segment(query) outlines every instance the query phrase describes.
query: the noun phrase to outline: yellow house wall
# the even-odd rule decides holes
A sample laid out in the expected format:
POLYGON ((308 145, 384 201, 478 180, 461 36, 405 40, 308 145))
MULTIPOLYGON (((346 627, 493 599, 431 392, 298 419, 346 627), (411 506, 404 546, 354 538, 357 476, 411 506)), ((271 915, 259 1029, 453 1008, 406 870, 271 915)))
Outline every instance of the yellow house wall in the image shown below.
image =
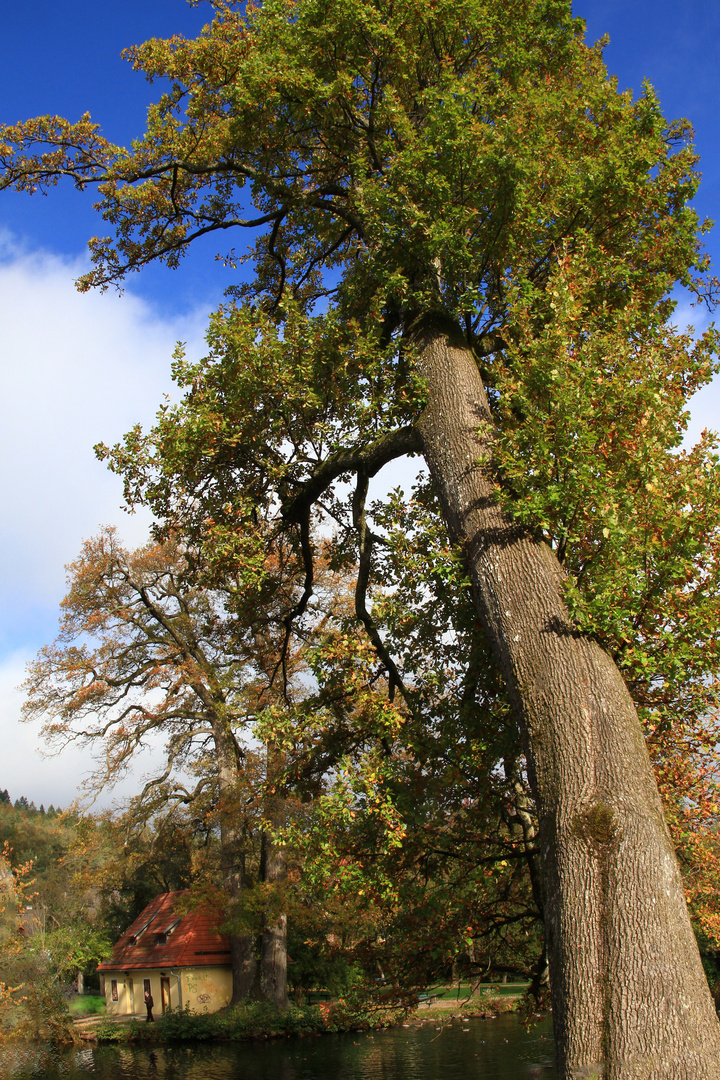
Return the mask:
POLYGON ((142 982, 138 977, 141 973, 132 973, 128 977, 124 972, 110 971, 105 973, 105 988, 106 1012, 111 1015, 120 1015, 137 1014, 138 1010, 137 1006, 142 1001, 142 982), (118 1000, 112 1001, 112 984, 114 980, 117 984, 118 1000), (133 989, 132 995, 130 991, 131 984, 133 989))
POLYGON ((208 967, 182 968, 182 989, 183 1007, 189 1007, 190 1011, 198 1013, 216 1011, 230 1003, 232 992, 232 974, 229 966, 208 967))
POLYGON ((108 1015, 134 1015, 140 1017, 147 1016, 144 1001, 144 979, 150 979, 151 991, 154 1001, 153 1013, 156 1017, 162 1014, 161 976, 169 977, 170 986, 170 1007, 174 1009, 181 1006, 197 1013, 216 1011, 229 1003, 232 992, 232 976, 230 967, 200 967, 196 968, 135 970, 128 973, 111 971, 104 972, 106 1009, 108 1015), (118 1001, 112 1001, 112 980, 117 980, 118 1001), (178 974, 180 978, 180 993, 178 986, 178 974))

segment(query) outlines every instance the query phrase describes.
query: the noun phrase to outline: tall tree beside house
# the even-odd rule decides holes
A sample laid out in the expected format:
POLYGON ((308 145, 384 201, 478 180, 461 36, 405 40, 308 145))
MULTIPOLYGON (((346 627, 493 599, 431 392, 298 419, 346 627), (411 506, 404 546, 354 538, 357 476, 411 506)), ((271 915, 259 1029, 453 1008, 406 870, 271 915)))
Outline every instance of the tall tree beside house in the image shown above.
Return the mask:
MULTIPOLYGON (((377 550, 368 587, 373 623, 391 657, 405 694, 387 701, 387 680, 379 677, 377 654, 363 635, 351 603, 326 625, 308 658, 317 688, 286 721, 295 746, 292 767, 295 785, 313 792, 305 812, 291 821, 292 851, 299 854, 300 895, 320 906, 346 904, 353 910, 356 923, 331 950, 333 956, 362 963, 372 982, 379 972, 404 996, 448 976, 455 956, 474 957, 465 972, 513 971, 542 979, 546 968, 539 926, 542 912, 534 822, 516 725, 471 602, 463 560, 449 545, 426 481, 417 485, 408 503, 399 491, 373 510, 377 550)), ((331 546, 339 560, 352 547, 340 532, 331 546)))
MULTIPOLYGON (((500 673, 492 668, 487 642, 473 615, 462 558, 447 545, 429 484, 420 482, 407 502, 399 492, 372 512, 379 533, 371 586, 373 618, 408 694, 411 707, 388 712, 370 704, 378 689, 376 670, 366 657, 366 706, 357 691, 352 699, 341 690, 360 675, 362 651, 350 637, 350 619, 331 628, 312 665, 321 691, 294 717, 297 767, 312 772, 314 761, 333 762, 332 775, 302 826, 298 842, 314 854, 302 864, 303 880, 323 896, 358 891, 384 933, 376 940, 359 935, 365 954, 377 953, 384 971, 407 989, 446 970, 454 952, 472 953, 472 969, 529 971, 533 963, 538 984, 543 985, 543 951, 535 945, 534 923, 542 912, 535 819, 522 760, 522 749, 500 673)), ((642 718, 703 956, 717 990, 715 958, 718 949, 717 818, 718 797, 716 688, 711 681, 714 668, 718 559, 712 543, 703 543, 698 571, 678 556, 683 545, 668 544, 656 566, 646 565, 645 603, 635 636, 619 640, 615 623, 622 604, 595 607, 605 637, 633 677, 630 684, 642 718), (662 574, 674 583, 660 619, 662 574)), ((651 536, 660 528, 672 539, 691 525, 693 514, 669 522, 666 506, 660 500, 643 525, 651 536)), ((693 491, 699 511, 714 506, 712 471, 693 491)), ((598 552, 592 574, 600 581, 612 565, 606 553, 598 552)), ((622 591, 638 584, 629 576, 622 583, 622 591)))
MULTIPOLYGON (((91 745, 98 765, 89 786, 98 791, 117 782, 139 749, 160 740, 165 752, 158 774, 147 781, 134 806, 134 819, 148 821, 162 808, 197 806, 204 795, 219 826, 223 886, 229 901, 229 918, 249 883, 248 832, 256 823, 241 808, 246 789, 244 736, 272 697, 266 665, 274 660, 272 602, 284 613, 290 580, 281 579, 282 601, 272 591, 268 573, 264 575, 264 591, 251 588, 253 617, 238 623, 238 609, 247 602, 249 586, 237 577, 223 590, 202 588, 185 551, 170 541, 127 552, 110 529, 85 544, 81 555, 68 569, 69 592, 63 602, 60 636, 29 666, 24 717, 41 721, 48 744, 58 749, 77 741, 91 745)), ((234 1000, 257 993, 258 973, 253 934, 231 936, 234 1000)), ((283 941, 274 945, 275 965, 282 968, 274 978, 273 1001, 285 1001, 283 941)), ((272 876, 278 877, 279 852, 267 858, 272 876)), ((267 926, 263 938, 277 937, 277 928, 267 926)))
POLYGON ((404 688, 364 601, 373 543, 365 507, 368 477, 392 457, 411 451, 425 455, 449 535, 464 551, 480 620, 504 679, 524 744, 540 828, 544 908, 560 1074, 689 1079, 720 1076, 720 1035, 692 934, 681 883, 630 688, 644 683, 649 701, 666 675, 636 670, 632 651, 652 610, 659 641, 663 606, 694 588, 709 611, 701 542, 718 527, 712 506, 694 496, 715 483, 716 467, 706 444, 689 460, 676 454, 687 396, 714 372, 712 333, 695 346, 672 329, 670 293, 677 281, 705 296, 696 217, 688 205, 697 183, 687 125, 666 123, 649 86, 636 102, 609 81, 598 49, 587 48, 566 0, 468 0, 458 3, 305 0, 244 6, 216 0, 216 19, 197 40, 151 41, 128 54, 138 70, 170 80, 170 89, 150 112, 147 135, 128 152, 107 143, 87 116, 77 124, 46 117, 1 130, 3 185, 34 191, 68 174, 78 185, 101 184, 102 210, 118 237, 91 241, 95 267, 83 284, 103 286, 157 258, 174 266, 195 237, 242 227, 256 229, 255 279, 214 322, 216 370, 181 373, 190 389, 184 414, 202 422, 182 428, 182 410, 159 425, 165 453, 155 474, 137 431, 114 456, 130 488, 164 511, 191 513, 202 493, 198 529, 207 531, 222 562, 253 522, 250 506, 278 501, 306 562, 304 598, 313 589, 310 513, 339 476, 358 475, 352 510, 361 555, 356 607, 395 690, 404 688), (235 394, 237 428, 214 407, 222 378, 235 394), (672 537, 657 526, 663 490, 683 527, 672 537), (597 610, 625 603, 616 627, 605 625, 597 610))

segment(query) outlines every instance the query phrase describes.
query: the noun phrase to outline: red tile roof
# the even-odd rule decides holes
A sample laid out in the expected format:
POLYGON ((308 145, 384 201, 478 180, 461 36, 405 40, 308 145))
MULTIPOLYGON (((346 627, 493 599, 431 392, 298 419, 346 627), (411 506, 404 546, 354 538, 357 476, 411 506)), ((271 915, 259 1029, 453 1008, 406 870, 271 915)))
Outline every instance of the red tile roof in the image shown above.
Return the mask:
POLYGON ((187 895, 186 890, 157 895, 147 906, 117 942, 110 958, 99 965, 98 971, 227 965, 231 963, 229 938, 218 931, 223 917, 218 911, 207 907, 194 910, 186 914, 176 913, 175 907, 179 899, 187 895))

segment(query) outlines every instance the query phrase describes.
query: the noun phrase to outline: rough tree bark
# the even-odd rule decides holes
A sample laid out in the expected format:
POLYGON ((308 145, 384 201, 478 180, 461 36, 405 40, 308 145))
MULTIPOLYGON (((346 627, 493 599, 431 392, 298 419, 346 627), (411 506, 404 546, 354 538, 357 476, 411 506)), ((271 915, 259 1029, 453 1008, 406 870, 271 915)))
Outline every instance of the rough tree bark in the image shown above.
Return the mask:
POLYGON ((417 321, 412 332, 419 349, 419 368, 427 384, 428 404, 420 424, 426 458, 452 537, 464 545, 472 574, 477 608, 501 666, 521 728, 539 820, 544 906, 559 1071, 562 1078, 601 1077, 617 1080, 717 1080, 720 1076, 720 1030, 688 916, 683 887, 637 714, 618 668, 599 645, 576 631, 562 599, 563 571, 549 548, 529 536, 498 506, 493 485, 493 424, 478 367, 458 326, 436 315, 417 321))
MULTIPOLYGON (((233 910, 247 886, 243 830, 238 818, 237 802, 240 761, 237 743, 228 722, 216 712, 211 716, 216 752, 220 809, 221 854, 223 885, 229 899, 229 916, 233 915, 233 910)), ((257 981, 257 961, 253 935, 230 935, 230 944, 232 975, 232 1006, 254 995, 257 981)))
MULTIPOLYGON (((287 986, 287 914, 281 911, 269 920, 263 929, 261 947, 260 972, 260 984, 262 997, 281 1009, 288 1007, 287 986)), ((283 847, 277 844, 265 833, 263 839, 264 882, 273 883, 281 881, 285 878, 285 855, 283 847)))
MULTIPOLYGON (((267 921, 262 933, 260 967, 260 985, 262 997, 281 1009, 288 1007, 287 984, 287 913, 279 912, 267 921)), ((286 853, 283 845, 277 843, 274 836, 274 830, 286 824, 285 801, 281 793, 271 790, 267 797, 265 809, 270 828, 263 831, 261 858, 261 880, 272 887, 283 882, 286 876, 286 853)), ((268 747, 268 777, 272 784, 272 777, 281 766, 276 754, 268 747)))

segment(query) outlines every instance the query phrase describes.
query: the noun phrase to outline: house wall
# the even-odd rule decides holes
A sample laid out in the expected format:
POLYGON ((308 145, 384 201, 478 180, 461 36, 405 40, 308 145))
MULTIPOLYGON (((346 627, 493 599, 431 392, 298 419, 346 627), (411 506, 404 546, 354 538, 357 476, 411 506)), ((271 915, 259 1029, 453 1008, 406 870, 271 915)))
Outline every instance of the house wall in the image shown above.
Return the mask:
POLYGON ((161 978, 169 979, 169 1007, 175 1009, 181 1007, 197 1013, 216 1011, 229 1003, 232 992, 232 974, 229 966, 215 967, 148 969, 133 970, 127 973, 123 971, 104 971, 106 1010, 109 1015, 134 1015, 138 1017, 146 1017, 144 1001, 144 980, 149 979, 154 1002, 153 1013, 156 1018, 162 1014, 162 993, 161 978), (117 1001, 113 1001, 113 982, 117 987, 117 1001), (180 987, 178 987, 178 974, 180 978, 180 987))
POLYGON ((192 1012, 213 1012, 229 1004, 232 994, 232 972, 230 966, 188 968, 181 969, 183 1007, 189 1007, 192 1012))

